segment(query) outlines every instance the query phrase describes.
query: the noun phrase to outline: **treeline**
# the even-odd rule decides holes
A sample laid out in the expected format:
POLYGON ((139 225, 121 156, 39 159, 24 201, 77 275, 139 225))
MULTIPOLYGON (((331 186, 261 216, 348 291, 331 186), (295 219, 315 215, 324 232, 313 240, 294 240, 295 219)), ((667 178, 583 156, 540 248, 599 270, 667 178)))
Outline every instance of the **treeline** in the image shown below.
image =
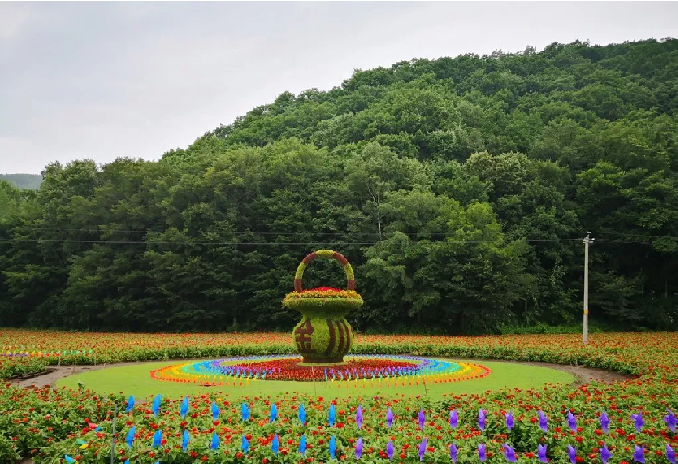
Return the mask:
POLYGON ((0 174, 0 181, 4 180, 10 182, 16 187, 20 189, 38 189, 42 181, 42 177, 40 175, 32 174, 0 174))
MULTIPOLYGON (((357 73, 334 90, 281 94, 275 101, 204 135, 188 148, 168 151, 158 163, 123 158, 101 167, 88 160, 47 166, 38 192, 20 191, 0 182, 0 325, 151 331, 290 329, 299 316, 280 306, 286 292, 291 291, 295 267, 308 252, 321 248, 338 249, 352 262, 365 307, 348 318, 359 331, 427 331, 475 334, 497 332, 502 325, 573 324, 582 318, 583 238, 589 230, 596 239, 590 254, 590 309, 592 319, 624 328, 677 329, 678 321, 678 39, 603 46, 553 44, 538 54, 528 47, 524 53, 417 60, 357 73)), ((317 261, 304 274, 304 286, 345 286, 343 274, 336 263, 317 261)))

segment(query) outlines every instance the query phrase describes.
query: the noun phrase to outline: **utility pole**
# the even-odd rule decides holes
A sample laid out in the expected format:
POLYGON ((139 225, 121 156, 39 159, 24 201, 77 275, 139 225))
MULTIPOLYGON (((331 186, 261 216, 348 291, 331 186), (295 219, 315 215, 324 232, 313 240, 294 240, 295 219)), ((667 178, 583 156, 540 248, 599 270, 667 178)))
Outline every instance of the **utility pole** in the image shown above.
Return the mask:
POLYGON ((588 254, 589 245, 594 242, 595 238, 590 238, 590 232, 587 232, 587 236, 583 240, 585 247, 584 279, 583 313, 583 344, 586 345, 588 340, 588 271, 588 260, 589 252, 588 254))

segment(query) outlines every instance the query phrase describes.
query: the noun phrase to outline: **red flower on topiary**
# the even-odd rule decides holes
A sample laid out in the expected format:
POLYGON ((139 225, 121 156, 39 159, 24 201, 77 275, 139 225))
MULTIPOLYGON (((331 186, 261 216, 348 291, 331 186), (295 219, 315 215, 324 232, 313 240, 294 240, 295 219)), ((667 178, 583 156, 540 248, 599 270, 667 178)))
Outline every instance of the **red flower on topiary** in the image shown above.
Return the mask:
POLYGON ((302 290, 302 293, 317 291, 322 291, 337 292, 341 292, 342 290, 337 288, 331 287, 317 287, 315 288, 306 290, 302 290))

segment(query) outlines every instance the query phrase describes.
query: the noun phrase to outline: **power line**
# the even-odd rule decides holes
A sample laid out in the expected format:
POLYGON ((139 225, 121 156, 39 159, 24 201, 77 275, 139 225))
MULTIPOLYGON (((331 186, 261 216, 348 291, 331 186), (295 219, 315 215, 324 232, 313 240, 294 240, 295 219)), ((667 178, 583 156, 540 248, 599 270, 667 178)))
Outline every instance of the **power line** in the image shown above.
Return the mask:
MULTIPOLYGON (((369 246, 379 243, 379 241, 369 242, 349 242, 327 241, 293 242, 261 242, 205 241, 159 241, 151 240, 147 241, 139 240, 86 240, 64 239, 28 239, 12 238, 10 239, 0 239, 0 243, 77 243, 100 244, 128 244, 151 245, 155 244, 162 245, 189 245, 238 246, 299 246, 320 245, 369 246)), ((517 241, 521 241, 529 243, 541 243, 574 242, 582 240, 577 238, 560 238, 558 239, 525 239, 505 240, 506 242, 517 241)), ((439 240, 430 243, 452 243, 465 244, 494 243, 498 240, 439 240)), ((632 241, 624 241, 597 239, 600 241, 605 241, 608 243, 620 243, 631 244, 635 243, 644 244, 652 244, 648 242, 632 241)), ((423 239, 413 242, 416 243, 427 241, 423 239)))
POLYGON ((0 243, 15 242, 24 242, 33 243, 37 242, 58 243, 85 243, 126 244, 166 244, 171 245, 175 244, 180 245, 216 245, 220 246, 235 245, 253 245, 257 246, 264 245, 278 246, 293 245, 320 245, 324 244, 347 245, 372 245, 378 242, 355 242, 351 243, 335 242, 222 242, 200 241, 191 242, 189 241, 155 241, 119 240, 81 240, 59 239, 0 239, 0 243))
MULTIPOLYGON (((383 236, 383 233, 375 232, 286 232, 282 231, 278 232, 270 231, 230 231, 229 234, 234 235, 246 235, 250 234, 254 235, 273 236, 279 235, 284 236, 306 235, 323 236, 383 236)), ((125 233, 155 233, 159 234, 166 233, 167 230, 162 231, 148 230, 127 230, 91 228, 55 228, 24 226, 17 226, 18 229, 39 230, 45 231, 76 232, 125 233)), ((634 234, 605 231, 602 234, 648 239, 657 239, 662 238, 678 240, 678 237, 667 235, 654 235, 634 234)), ((452 236, 457 234, 454 232, 413 232, 415 233, 397 232, 404 235, 411 236, 427 235, 430 236, 452 236)), ((548 241, 577 241, 581 238, 560 238, 558 239, 527 239, 528 242, 548 241)), ((605 240, 609 242, 611 239, 600 238, 599 236, 598 240, 605 240)), ((622 243, 641 243, 631 241, 622 243)))
POLYGON ((606 231, 601 232, 605 234, 621 236, 628 237, 652 238, 663 238, 674 239, 678 240, 678 237, 674 236, 666 235, 654 235, 634 234, 622 233, 606 231))
MULTIPOLYGON (((347 236, 383 236, 385 233, 373 232, 287 232, 257 231, 230 231, 229 234, 236 235, 245 235, 249 234, 256 235, 312 235, 347 236)), ((168 230, 161 231, 147 230, 119 230, 113 229, 109 230, 90 228, 48 228, 25 226, 18 226, 16 228, 32 230, 57 231, 75 231, 90 232, 113 233, 164 233, 168 230)), ((420 232, 408 233, 399 231, 400 234, 411 236, 415 236, 423 234, 433 236, 451 236, 456 235, 456 232, 420 232)), ((576 238, 562 240, 581 240, 576 238)))

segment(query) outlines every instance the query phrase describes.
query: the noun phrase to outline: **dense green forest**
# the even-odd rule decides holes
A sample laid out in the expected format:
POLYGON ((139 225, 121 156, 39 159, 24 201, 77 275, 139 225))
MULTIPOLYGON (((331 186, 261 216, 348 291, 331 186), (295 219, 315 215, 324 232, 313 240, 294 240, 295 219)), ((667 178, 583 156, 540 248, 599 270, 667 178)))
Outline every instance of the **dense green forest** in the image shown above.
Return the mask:
POLYGON ((5 180, 10 182, 16 187, 20 189, 38 189, 42 181, 42 177, 40 175, 32 174, 0 174, 0 181, 5 180))
MULTIPOLYGON (((590 318, 628 328, 678 329, 678 40, 666 39, 602 46, 585 43, 552 44, 540 53, 529 47, 522 53, 405 61, 386 68, 360 71, 331 91, 308 90, 297 95, 285 92, 274 101, 204 135, 186 149, 170 150, 157 163, 123 158, 101 167, 89 160, 47 166, 39 191, 19 190, 0 182, 0 319, 2 325, 151 331, 290 329, 299 316, 281 307, 281 300, 291 288, 296 265, 309 252, 323 247, 339 250, 352 262, 365 307, 348 318, 359 331, 400 330, 479 334, 497 332, 502 325, 577 324, 582 314, 583 238, 589 230, 596 239, 590 254, 590 318)), ((305 273, 305 286, 345 285, 337 263, 316 261, 305 273)))

